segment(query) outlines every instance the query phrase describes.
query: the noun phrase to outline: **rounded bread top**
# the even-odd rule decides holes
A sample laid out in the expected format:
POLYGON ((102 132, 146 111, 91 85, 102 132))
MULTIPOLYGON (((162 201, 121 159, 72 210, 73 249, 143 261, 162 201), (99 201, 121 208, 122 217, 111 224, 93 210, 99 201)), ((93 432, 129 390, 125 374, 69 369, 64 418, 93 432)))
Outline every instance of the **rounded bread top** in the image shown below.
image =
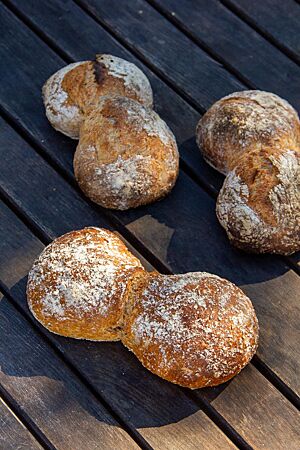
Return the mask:
POLYGON ((219 100, 206 112, 197 125, 196 136, 197 142, 207 162, 222 173, 226 174, 235 167, 244 153, 254 150, 259 150, 265 147, 299 149, 300 143, 300 124, 298 115, 294 108, 286 101, 272 93, 256 90, 235 92, 219 100))
POLYGON ((143 270, 140 261, 130 253, 123 242, 113 233, 107 230, 91 227, 77 231, 73 231, 58 238, 45 248, 34 264, 29 274, 27 288, 27 295, 29 307, 35 317, 47 328, 51 331, 65 336, 98 340, 110 340, 119 339, 118 330, 123 319, 123 308, 127 291, 127 285, 136 270, 143 270))
POLYGON ((82 126, 80 140, 74 158, 74 166, 75 176, 81 188, 87 196, 97 203, 107 208, 126 209, 151 202, 166 195, 172 188, 177 178, 179 167, 179 157, 175 138, 165 122, 152 110, 129 98, 116 96, 112 97, 107 96, 101 98, 97 107, 89 112, 82 126))
POLYGON ((226 381, 235 375, 249 362, 256 350, 258 339, 258 323, 251 301, 240 289, 228 281, 208 273, 197 272, 170 276, 150 274, 148 278, 143 277, 140 285, 133 290, 134 295, 130 295, 125 318, 122 342, 135 353, 145 367, 154 373, 174 383, 193 388, 216 385, 226 381))
POLYGON ((147 78, 141 70, 133 64, 120 58, 110 55, 96 55, 95 61, 84 61, 71 64, 61 69, 50 77, 43 87, 43 96, 46 109, 46 114, 53 127, 74 139, 78 139, 79 135, 80 126, 84 116, 88 110, 96 105, 100 97, 104 95, 120 95, 127 96, 151 108, 154 100, 151 87, 147 78))

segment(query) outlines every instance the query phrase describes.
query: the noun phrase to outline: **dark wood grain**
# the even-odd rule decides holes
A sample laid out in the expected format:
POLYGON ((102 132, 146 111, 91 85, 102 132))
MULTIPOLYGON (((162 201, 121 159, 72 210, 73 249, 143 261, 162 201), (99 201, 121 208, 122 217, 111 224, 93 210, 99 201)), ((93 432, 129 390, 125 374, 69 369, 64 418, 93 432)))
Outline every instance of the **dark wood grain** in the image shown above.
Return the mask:
POLYGON ((300 43, 299 39, 300 29, 300 9, 295 0, 265 0, 260 2, 256 2, 251 8, 251 2, 244 0, 223 0, 224 4, 236 11, 243 19, 248 21, 252 26, 261 31, 266 38, 271 40, 272 42, 297 61, 300 62, 300 43))
MULTIPOLYGON (((287 99, 299 108, 297 88, 300 75, 300 67, 272 45, 258 33, 240 19, 217 0, 188 0, 181 2, 174 0, 151 0, 151 3, 164 12, 172 22, 176 23, 198 42, 203 45, 226 65, 241 77, 252 88, 271 91, 287 99)), ((281 16, 269 5, 275 2, 271 0, 266 2, 257 2, 257 7, 250 6, 250 2, 241 2, 248 5, 249 10, 256 12, 260 9, 264 9, 262 16, 271 22, 277 14, 277 23, 282 24, 281 16), (268 12, 272 10, 272 18, 268 12)), ((282 10, 286 8, 281 1, 282 10)))
POLYGON ((4 450, 40 450, 43 448, 23 424, 15 415, 4 401, 0 397, 0 448, 4 450))
POLYGON ((4 296, 0 302, 0 328, 2 337, 0 341, 0 357, 1 363, 0 382, 3 387, 18 404, 23 413, 27 415, 57 449, 65 450, 78 448, 99 449, 99 441, 107 448, 138 448, 134 441, 119 426, 100 403, 96 401, 86 388, 79 381, 33 328, 4 296))
MULTIPOLYGON (((124 420, 136 428, 140 429, 140 433, 156 448, 163 449, 173 449, 177 442, 179 436, 187 449, 195 449, 201 447, 214 448, 219 447, 229 449, 234 447, 226 437, 199 408, 196 403, 186 397, 182 390, 156 377, 144 369, 134 356, 130 353, 119 343, 103 343, 87 342, 63 338, 48 332, 36 322, 36 325, 93 387, 121 415, 124 420)), ((16 217, 7 207, 0 203, 1 220, 0 225, 0 267, 7 265, 6 270, 0 272, 0 279, 9 289, 10 293, 27 316, 31 318, 26 302, 25 288, 26 282, 25 276, 35 257, 42 250, 42 245, 16 217), (22 251, 20 260, 16 258, 16 247, 27 250, 26 253, 22 251)))
MULTIPOLYGON (((295 379, 295 355, 298 350, 295 332, 289 333, 289 315, 292 311, 296 319, 299 309, 296 290, 291 295, 289 286, 298 287, 298 278, 280 260, 273 257, 257 257, 236 251, 231 247, 216 220, 214 210, 214 202, 187 177, 182 173, 173 193, 165 200, 154 205, 122 213, 114 213, 114 218, 123 223, 133 236, 170 270, 177 272, 193 270, 207 270, 228 278, 245 287, 245 291, 250 295, 257 309, 261 325, 261 345, 259 353, 263 355, 267 364, 293 389, 299 392, 299 381, 295 379), (282 327, 282 317, 285 318, 287 326, 282 327), (289 302, 283 304, 282 298, 289 298, 289 302), (287 277, 283 280, 282 276, 285 272, 287 277), (273 317, 271 324, 268 318, 273 317), (205 239, 198 238, 205 235, 205 239)), ((72 147, 64 146, 65 138, 61 137, 61 145, 54 146, 48 144, 48 136, 54 133, 46 122, 39 124, 38 132, 44 148, 51 157, 59 156, 61 165, 71 175, 70 162, 72 158, 72 147)), ((2 95, 16 120, 21 120, 23 125, 34 140, 35 135, 30 126, 31 117, 27 118, 26 112, 21 110, 19 102, 14 101, 12 89, 6 89, 2 95)), ((34 69, 34 58, 41 60, 39 53, 46 54, 46 49, 41 43, 41 49, 31 34, 22 30, 22 41, 35 50, 31 53, 31 62, 34 69)), ((10 171, 11 166, 8 162, 6 171, 3 175, 6 189, 10 192, 15 190, 14 195, 24 197, 25 186, 14 186, 9 184, 13 177, 10 171)), ((21 53, 15 39, 10 42, 18 58, 20 74, 29 69, 27 65, 22 71, 24 64, 21 53)), ((38 102, 40 93, 28 78, 26 87, 38 102)), ((42 71, 50 71, 49 67, 52 63, 52 53, 48 50, 47 57, 42 59, 43 63, 48 65, 42 71)), ((35 128, 43 115, 42 108, 36 107, 36 115, 35 128)), ((31 210, 30 194, 27 201, 19 206, 31 210)), ((27 99, 27 109, 32 106, 27 94, 23 96, 27 99)), ((9 17, 11 28, 13 25, 13 18, 9 17)), ((11 153, 5 152, 5 157, 9 158, 11 153)), ((41 69, 35 78, 40 77, 41 69)), ((21 77, 17 71, 15 77, 21 77)), ((56 136, 59 143, 60 135, 56 136)))

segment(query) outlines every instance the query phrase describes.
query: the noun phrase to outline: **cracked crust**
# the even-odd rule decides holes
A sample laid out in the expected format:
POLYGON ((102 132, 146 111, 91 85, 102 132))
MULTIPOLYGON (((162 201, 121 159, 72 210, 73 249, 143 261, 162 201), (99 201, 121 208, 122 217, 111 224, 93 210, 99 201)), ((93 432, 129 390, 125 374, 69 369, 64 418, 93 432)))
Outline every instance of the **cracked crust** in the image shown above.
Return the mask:
POLYGON ((78 139, 80 127, 84 116, 89 110, 97 104, 101 96, 110 95, 122 95, 133 99, 148 107, 152 107, 153 103, 153 96, 151 87, 147 78, 141 70, 133 64, 120 58, 110 55, 96 55, 95 61, 85 61, 71 64, 61 69, 50 77, 43 87, 43 95, 47 118, 55 129, 74 139, 78 139))
POLYGON ((294 150, 270 149, 255 150, 243 156, 239 164, 227 176, 218 197, 216 210, 218 219, 226 231, 230 240, 235 246, 248 251, 262 253, 268 252, 282 254, 290 254, 300 250, 300 153, 294 150))
POLYGON ((97 107, 88 113, 81 129, 80 139, 74 157, 74 168, 75 176, 81 189, 90 199, 104 207, 123 210, 152 202, 159 199, 168 194, 174 185, 178 175, 179 165, 179 157, 175 138, 163 120, 152 110, 128 98, 114 96, 116 97, 102 97, 97 107))

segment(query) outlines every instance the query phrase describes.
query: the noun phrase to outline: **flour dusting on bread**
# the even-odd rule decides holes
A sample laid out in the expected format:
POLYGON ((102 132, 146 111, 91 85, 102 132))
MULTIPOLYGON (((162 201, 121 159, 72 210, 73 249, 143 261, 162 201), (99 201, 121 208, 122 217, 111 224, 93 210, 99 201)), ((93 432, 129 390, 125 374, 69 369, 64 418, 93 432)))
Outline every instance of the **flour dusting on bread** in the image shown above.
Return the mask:
MULTIPOLYGON (((261 252, 273 252, 287 254, 299 249, 300 241, 300 155, 296 151, 288 150, 270 154, 267 159, 272 163, 272 167, 268 168, 268 180, 275 179, 270 188, 264 180, 266 176, 262 171, 256 177, 251 188, 243 179, 243 174, 247 172, 247 166, 244 159, 238 167, 228 174, 219 195, 216 210, 218 218, 233 243, 239 247, 261 252), (258 185, 262 185, 262 191, 257 201, 251 202, 251 194, 258 185)), ((251 153, 245 159, 252 158, 251 153)))
POLYGON ((81 119, 80 108, 76 105, 68 102, 69 97, 67 92, 63 89, 62 84, 64 78, 67 73, 79 66, 87 62, 83 61, 81 62, 73 63, 61 69, 52 75, 45 84, 43 88, 43 95, 46 111, 46 115, 53 127, 59 131, 61 131, 73 138, 78 138, 78 132, 73 130, 74 127, 77 128, 81 119))
POLYGON ((122 79, 122 80, 127 88, 137 93, 142 104, 151 107, 153 103, 153 96, 151 86, 148 79, 142 71, 138 67, 131 63, 121 58, 107 54, 97 55, 96 60, 102 63, 108 69, 108 74, 114 77, 122 79))
POLYGON ((122 210, 146 204, 163 197, 171 190, 177 178, 179 167, 179 156, 176 141, 174 136, 165 123, 154 111, 129 98, 118 96, 111 97, 103 95, 97 107, 89 112, 81 129, 80 140, 74 156, 74 166, 75 176, 81 188, 91 200, 105 207, 122 210))
POLYGON ((211 106, 198 123, 196 131, 196 140, 205 160, 211 165, 222 173, 226 174, 235 167, 241 157, 247 152, 260 149, 267 145, 276 148, 300 148, 300 124, 297 112, 289 103, 276 95, 268 92, 254 90, 237 92, 231 94, 221 99, 211 106))
POLYGON ((46 327, 51 326, 51 322, 66 322, 66 331, 69 323, 75 322, 89 320, 91 321, 91 330, 99 324, 100 319, 107 319, 109 314, 116 313, 122 316, 123 300, 133 269, 142 267, 140 263, 126 248, 119 238, 109 231, 95 228, 89 228, 76 232, 72 232, 57 239, 47 246, 35 262, 29 275, 27 291, 29 298, 29 305, 32 312, 39 320, 43 320, 46 327))

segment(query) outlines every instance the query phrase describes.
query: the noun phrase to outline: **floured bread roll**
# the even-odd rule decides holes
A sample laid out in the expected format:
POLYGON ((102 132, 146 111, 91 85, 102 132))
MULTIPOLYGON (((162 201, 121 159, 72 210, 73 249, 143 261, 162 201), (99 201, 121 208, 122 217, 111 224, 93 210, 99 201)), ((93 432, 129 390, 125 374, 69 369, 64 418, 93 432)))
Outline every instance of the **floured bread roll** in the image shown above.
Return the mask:
POLYGON ((294 150, 286 150, 270 148, 257 151, 253 151, 243 156, 238 164, 227 176, 218 197, 216 212, 220 223, 225 229, 231 242, 236 246, 247 251, 263 253, 268 252, 282 254, 290 254, 300 249, 300 153, 294 150))
POLYGON ((107 97, 100 98, 98 106, 89 112, 81 128, 80 138, 74 158, 74 168, 75 176, 81 189, 93 201, 104 207, 123 210, 152 202, 163 197, 172 189, 178 176, 179 164, 179 157, 176 142, 173 134, 163 120, 152 110, 131 99, 124 97, 107 97))
POLYGON ((206 112, 197 125, 196 134, 196 140, 205 160, 216 169, 222 173, 226 174, 235 167, 244 153, 254 150, 259 150, 265 147, 299 149, 300 143, 300 124, 298 114, 290 104, 276 95, 268 92, 254 90, 233 93, 219 100, 206 112))
POLYGON ((208 386, 215 386, 228 380, 238 373, 250 361, 256 350, 258 342, 258 322, 251 302, 240 289, 228 281, 207 273, 196 272, 170 276, 155 274, 137 277, 133 283, 126 307, 122 341, 138 358, 144 366, 152 372, 169 381, 193 389, 208 386))
POLYGON ((55 129, 74 139, 79 139, 79 129, 85 114, 90 108, 97 104, 100 97, 104 95, 120 95, 132 98, 148 107, 152 107, 153 101, 153 96, 151 87, 147 78, 141 70, 133 64, 127 61, 112 55, 99 54, 94 61, 84 61, 71 64, 61 69, 50 77, 43 87, 43 95, 47 118, 55 129))
POLYGON ((60 335, 76 338, 95 340, 120 340, 120 329, 123 324, 123 311, 131 279, 135 272, 143 271, 140 261, 131 254, 121 240, 113 233, 107 230, 95 228, 87 228, 68 233, 60 237, 47 246, 35 262, 29 274, 27 289, 27 296, 29 307, 34 316, 49 330, 60 335))

